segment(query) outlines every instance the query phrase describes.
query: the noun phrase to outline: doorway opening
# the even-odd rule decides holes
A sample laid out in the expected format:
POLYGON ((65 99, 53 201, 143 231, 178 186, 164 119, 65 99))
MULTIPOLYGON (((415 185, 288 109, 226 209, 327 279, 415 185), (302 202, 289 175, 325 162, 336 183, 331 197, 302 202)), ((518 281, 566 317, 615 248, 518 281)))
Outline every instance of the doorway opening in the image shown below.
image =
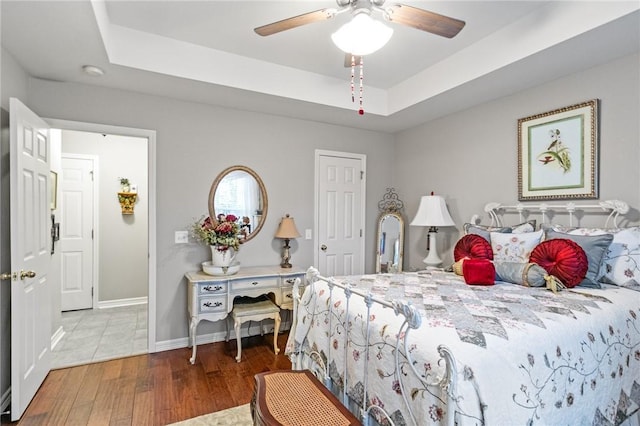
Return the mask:
POLYGON ((54 315, 54 327, 57 331, 52 339, 53 368, 57 368, 141 353, 155 352, 155 208, 155 131, 51 119, 47 122, 60 134, 59 178, 57 219, 60 223, 59 239, 56 244, 58 270, 61 281, 59 304, 53 311, 60 314, 57 323, 54 315), (127 178, 131 185, 126 191, 137 195, 132 214, 125 213, 119 202, 123 189, 120 184, 121 178, 127 178), (73 354, 74 341, 84 345, 73 354), (81 173, 86 173, 90 182, 82 183, 81 173), (79 235, 89 236, 83 243, 79 235), (89 286, 80 285, 89 282, 89 286))

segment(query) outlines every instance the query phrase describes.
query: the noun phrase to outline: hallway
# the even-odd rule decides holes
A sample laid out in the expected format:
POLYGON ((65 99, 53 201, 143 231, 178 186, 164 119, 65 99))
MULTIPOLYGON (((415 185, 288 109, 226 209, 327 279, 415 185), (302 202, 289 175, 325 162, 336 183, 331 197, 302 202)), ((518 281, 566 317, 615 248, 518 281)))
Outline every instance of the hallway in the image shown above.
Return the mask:
POLYGON ((67 367, 122 357, 147 353, 147 304, 101 309, 93 309, 62 312, 62 324, 65 334, 52 351, 52 369, 67 367))

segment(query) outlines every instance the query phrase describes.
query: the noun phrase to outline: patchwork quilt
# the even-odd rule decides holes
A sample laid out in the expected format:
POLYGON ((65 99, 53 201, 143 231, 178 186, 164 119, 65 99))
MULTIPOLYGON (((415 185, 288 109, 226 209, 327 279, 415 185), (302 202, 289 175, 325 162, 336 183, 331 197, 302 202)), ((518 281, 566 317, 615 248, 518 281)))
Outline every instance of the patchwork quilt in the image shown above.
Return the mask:
MULTIPOLYGON (((329 363, 330 375, 339 388, 344 387, 351 400, 361 405, 364 398, 364 373, 366 364, 368 386, 366 396, 368 403, 382 407, 390 414, 394 424, 439 424, 452 413, 459 425, 549 424, 640 425, 640 295, 628 289, 606 285, 601 289, 572 289, 554 293, 545 289, 502 283, 491 286, 468 286, 459 276, 439 271, 426 271, 418 273, 388 274, 340 277, 334 279, 387 301, 403 300, 411 303, 422 315, 421 327, 409 332, 407 351, 400 347, 398 368, 395 363, 396 339, 402 320, 390 309, 375 305, 368 312, 362 298, 350 297, 347 319, 347 300, 339 287, 330 291, 326 282, 319 281, 306 288, 298 311, 297 326, 287 345, 288 353, 316 351, 329 363), (443 344, 452 352, 456 363, 456 398, 450 403, 442 387, 426 385, 442 376, 444 365, 436 349, 443 344), (410 368, 410 362, 423 380, 416 378, 410 368), (368 341, 366 322, 367 315, 371 321, 368 341), (405 397, 412 408, 413 415, 405 408, 405 397), (369 348, 369 360, 364 355, 367 344, 369 348)), ((374 416, 382 425, 389 422, 374 410, 374 416)))

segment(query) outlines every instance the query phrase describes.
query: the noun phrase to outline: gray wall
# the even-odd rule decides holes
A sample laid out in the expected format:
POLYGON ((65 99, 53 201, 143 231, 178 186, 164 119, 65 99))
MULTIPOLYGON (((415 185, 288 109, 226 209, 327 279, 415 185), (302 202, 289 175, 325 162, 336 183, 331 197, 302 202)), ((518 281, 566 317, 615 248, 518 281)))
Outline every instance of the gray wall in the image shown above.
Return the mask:
POLYGON ((99 227, 96 231, 98 237, 99 269, 98 273, 99 285, 98 298, 100 302, 142 297, 146 297, 148 292, 147 254, 148 250, 148 193, 147 140, 141 138, 73 131, 62 131, 62 153, 69 153, 93 155, 98 158, 98 204, 99 227), (125 177, 138 186, 138 196, 133 215, 122 215, 116 192, 120 191, 119 177, 125 177))
MULTIPOLYGON (((192 220, 207 212, 207 193, 218 172, 232 164, 242 164, 252 168, 261 176, 267 188, 269 200, 269 214, 262 232, 241 250, 239 260, 245 265, 276 265, 280 258, 280 243, 272 238, 280 218, 286 212, 295 217, 299 229, 313 228, 313 165, 315 148, 367 154, 366 270, 373 271, 377 203, 389 185, 397 187, 409 223, 417 209, 420 196, 432 191, 445 196, 457 227, 440 231, 440 251, 447 262, 462 225, 473 214, 480 213, 487 200, 514 202, 517 198, 516 119, 595 98, 601 99, 600 199, 622 198, 636 208, 640 205, 638 182, 640 94, 638 56, 634 55, 535 88, 445 117, 393 136, 313 122, 233 110, 103 88, 30 79, 28 91, 17 93, 36 113, 47 117, 157 130, 157 205, 149 207, 157 210, 157 341, 187 337, 185 271, 197 269, 200 262, 208 259, 207 248, 195 244, 174 245, 174 231, 186 229, 192 220)), ((407 226, 406 266, 420 267, 425 253, 426 230, 407 226)), ((313 241, 298 239, 293 243, 292 263, 305 268, 313 261, 313 241)), ((24 78, 18 73, 10 80, 20 85, 24 78)), ((199 332, 209 332, 215 328, 208 325, 199 332)), ((2 242, 9 238, 3 230, 2 242)))
MULTIPOLYGON (((595 98, 600 99, 600 200, 619 199, 627 201, 633 209, 630 216, 637 224, 640 201, 639 183, 640 145, 639 119, 640 115, 640 61, 638 55, 632 55, 567 77, 436 120, 398 134, 395 147, 396 158, 394 183, 405 195, 405 205, 410 221, 417 210, 419 197, 432 191, 445 197, 457 228, 441 228, 439 234, 439 249, 445 264, 452 262, 452 251, 463 225, 475 214, 484 214, 483 206, 490 201, 512 204, 517 203, 517 119, 575 104, 595 98)), ((406 266, 421 267, 426 251, 426 228, 409 226, 407 230, 409 236, 405 252, 406 266)), ((482 221, 487 224, 488 218, 485 214, 482 221)))
MULTIPOLYGON (((229 109, 111 89, 32 79, 30 83, 29 107, 44 117, 157 130, 156 162, 157 261, 157 342, 188 336, 185 272, 199 269, 201 262, 209 259, 208 248, 198 244, 174 245, 174 231, 187 229, 192 221, 206 213, 209 189, 217 174, 228 166, 240 164, 250 167, 260 175, 267 189, 269 207, 265 225, 259 234, 240 250, 238 260, 244 265, 278 265, 281 259, 281 242, 273 238, 281 217, 287 212, 295 218, 299 229, 313 228, 314 154, 316 149, 331 150, 367 154, 366 271, 373 271, 375 225, 378 213, 376 204, 392 181, 393 137, 389 135, 313 122, 229 109)), ((313 263, 313 240, 298 239, 292 242, 292 263, 304 269, 313 263)), ((222 330, 224 325, 204 323, 198 333, 222 330)))

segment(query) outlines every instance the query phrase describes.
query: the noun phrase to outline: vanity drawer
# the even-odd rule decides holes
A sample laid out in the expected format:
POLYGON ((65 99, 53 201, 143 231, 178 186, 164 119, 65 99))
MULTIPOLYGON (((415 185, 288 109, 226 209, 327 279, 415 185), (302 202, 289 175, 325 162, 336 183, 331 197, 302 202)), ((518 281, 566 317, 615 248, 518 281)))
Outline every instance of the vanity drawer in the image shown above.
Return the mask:
POLYGON ((214 296, 212 297, 203 297, 199 298, 199 313, 203 314, 206 313, 227 313, 227 296, 214 296))
POLYGON ((286 288, 282 288, 282 298, 281 307, 284 306, 291 306, 291 310, 292 309, 293 303, 293 289, 290 287, 286 288))
POLYGON ((227 283, 212 282, 206 283, 198 283, 198 292, 199 296, 211 295, 222 294, 226 294, 227 290, 227 283))
POLYGON ((304 281, 304 275, 299 275, 301 276, 294 276, 284 277, 282 278, 283 286, 284 287, 292 287, 295 282, 296 278, 300 278, 301 282, 301 285, 304 281))
POLYGON ((279 288, 279 277, 262 277, 260 278, 252 278, 235 280, 231 282, 231 291, 235 293, 239 290, 253 289, 272 288, 279 288))
POLYGON ((302 284, 304 283, 304 275, 299 275, 297 276, 288 276, 282 278, 281 296, 281 308, 286 309, 293 309, 293 285, 295 282, 296 278, 300 278, 301 282, 299 290, 301 293, 303 290, 302 284))

